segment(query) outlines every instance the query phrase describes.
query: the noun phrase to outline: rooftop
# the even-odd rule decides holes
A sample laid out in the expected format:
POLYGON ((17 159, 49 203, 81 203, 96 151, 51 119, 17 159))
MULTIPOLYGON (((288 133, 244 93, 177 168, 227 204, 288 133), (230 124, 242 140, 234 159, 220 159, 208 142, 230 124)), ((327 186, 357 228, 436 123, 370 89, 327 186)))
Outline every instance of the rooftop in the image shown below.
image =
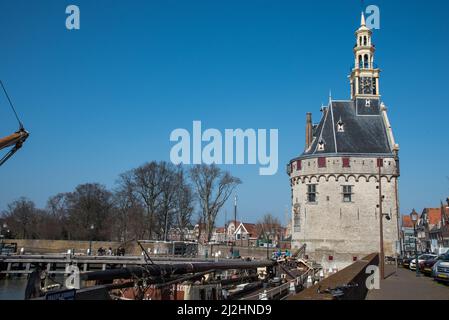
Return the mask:
POLYGON ((381 109, 380 101, 372 98, 368 104, 365 99, 359 99, 355 101, 350 100, 346 101, 330 101, 329 106, 322 109, 322 117, 320 123, 314 127, 313 134, 313 140, 311 146, 303 153, 302 157, 314 156, 337 155, 364 155, 393 156, 393 148, 390 144, 381 109))

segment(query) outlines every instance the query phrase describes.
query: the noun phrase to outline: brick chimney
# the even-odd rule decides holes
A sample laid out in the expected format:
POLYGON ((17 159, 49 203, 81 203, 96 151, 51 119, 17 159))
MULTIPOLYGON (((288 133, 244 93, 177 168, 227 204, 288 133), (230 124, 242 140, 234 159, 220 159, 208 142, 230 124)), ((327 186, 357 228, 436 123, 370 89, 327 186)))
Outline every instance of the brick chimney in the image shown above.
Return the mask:
POLYGON ((311 146, 313 137, 312 126, 312 115, 311 113, 307 113, 306 118, 306 150, 311 146))

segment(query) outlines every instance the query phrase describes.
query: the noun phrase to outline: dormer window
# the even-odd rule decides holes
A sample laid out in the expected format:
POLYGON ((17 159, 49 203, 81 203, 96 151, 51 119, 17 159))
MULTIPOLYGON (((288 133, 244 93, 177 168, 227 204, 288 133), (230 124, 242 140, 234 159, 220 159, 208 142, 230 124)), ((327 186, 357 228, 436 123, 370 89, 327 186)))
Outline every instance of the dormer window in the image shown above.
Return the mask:
POLYGON ((340 119, 337 123, 337 132, 341 133, 345 132, 344 128, 344 124, 342 120, 341 121, 341 117, 340 119))
POLYGON ((325 143, 323 139, 321 139, 318 143, 318 151, 324 151, 325 147, 325 143))

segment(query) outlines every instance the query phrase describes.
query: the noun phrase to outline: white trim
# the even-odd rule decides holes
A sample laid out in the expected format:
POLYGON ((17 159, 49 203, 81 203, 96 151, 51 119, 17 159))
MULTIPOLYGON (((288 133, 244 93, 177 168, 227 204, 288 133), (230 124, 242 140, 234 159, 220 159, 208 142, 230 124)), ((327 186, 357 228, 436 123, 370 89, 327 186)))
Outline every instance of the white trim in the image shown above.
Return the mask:
POLYGON ((321 139, 322 141, 322 135, 326 122, 329 111, 330 110, 326 109, 326 114, 324 119, 322 128, 320 134, 318 142, 316 145, 315 150, 313 153, 315 154, 317 151, 318 145, 320 141, 321 139))
POLYGON ((332 118, 332 126, 334 138, 335 149, 335 153, 338 153, 337 142, 336 140, 335 125, 333 110, 333 106, 332 101, 330 101, 330 105, 332 118))

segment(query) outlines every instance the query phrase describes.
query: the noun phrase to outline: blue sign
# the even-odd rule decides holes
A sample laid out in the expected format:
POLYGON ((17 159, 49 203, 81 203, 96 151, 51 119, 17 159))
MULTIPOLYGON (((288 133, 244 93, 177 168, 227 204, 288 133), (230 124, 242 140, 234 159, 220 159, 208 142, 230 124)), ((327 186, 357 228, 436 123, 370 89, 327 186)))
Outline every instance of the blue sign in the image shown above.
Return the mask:
POLYGON ((67 290, 52 292, 47 293, 45 297, 47 301, 48 300, 75 300, 76 293, 76 289, 69 289, 71 290, 67 290))

